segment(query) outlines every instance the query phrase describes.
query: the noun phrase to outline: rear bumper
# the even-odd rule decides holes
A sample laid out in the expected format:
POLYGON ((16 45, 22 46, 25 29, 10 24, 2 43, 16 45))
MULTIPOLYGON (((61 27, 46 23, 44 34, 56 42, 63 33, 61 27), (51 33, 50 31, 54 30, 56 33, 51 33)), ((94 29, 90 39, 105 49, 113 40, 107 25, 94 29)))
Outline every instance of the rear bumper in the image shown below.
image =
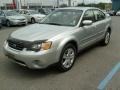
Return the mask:
POLYGON ((19 51, 11 48, 6 44, 3 49, 4 49, 4 54, 10 58, 10 60, 11 60, 16 63, 20 65, 25 66, 32 69, 40 69, 45 68, 51 65, 52 64, 56 63, 58 60, 56 58, 56 52, 52 50, 43 51, 37 52, 22 50, 24 51, 19 51))

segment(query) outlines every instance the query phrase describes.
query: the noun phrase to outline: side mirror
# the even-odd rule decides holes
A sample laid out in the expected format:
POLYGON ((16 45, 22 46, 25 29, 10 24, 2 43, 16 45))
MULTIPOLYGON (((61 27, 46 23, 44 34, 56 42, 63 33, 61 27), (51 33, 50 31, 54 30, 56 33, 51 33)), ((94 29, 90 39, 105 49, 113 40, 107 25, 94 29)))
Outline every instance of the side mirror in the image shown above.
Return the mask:
POLYGON ((106 17, 110 17, 110 15, 108 14, 106 14, 106 17))
POLYGON ((90 25, 94 22, 91 20, 85 20, 81 23, 85 26, 88 25, 90 25))

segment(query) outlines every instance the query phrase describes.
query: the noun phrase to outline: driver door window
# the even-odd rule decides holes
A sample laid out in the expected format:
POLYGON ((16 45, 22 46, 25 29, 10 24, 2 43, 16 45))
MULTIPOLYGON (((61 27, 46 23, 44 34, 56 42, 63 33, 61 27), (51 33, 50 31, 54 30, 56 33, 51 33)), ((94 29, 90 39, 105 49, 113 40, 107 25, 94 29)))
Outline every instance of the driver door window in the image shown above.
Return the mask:
POLYGON ((89 11, 86 11, 84 15, 83 20, 90 20, 94 22, 95 22, 95 19, 94 14, 92 10, 87 10, 89 11))

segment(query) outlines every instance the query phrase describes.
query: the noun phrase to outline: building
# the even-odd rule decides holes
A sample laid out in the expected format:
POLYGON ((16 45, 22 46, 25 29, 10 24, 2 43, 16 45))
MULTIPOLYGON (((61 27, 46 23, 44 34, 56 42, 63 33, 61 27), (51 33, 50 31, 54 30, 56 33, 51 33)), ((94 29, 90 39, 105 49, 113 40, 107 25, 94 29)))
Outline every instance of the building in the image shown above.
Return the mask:
POLYGON ((120 10, 120 0, 112 0, 112 9, 116 11, 120 10))
POLYGON ((65 4, 69 6, 72 6, 77 5, 77 1, 71 0, 0 0, 0 7, 2 7, 4 9, 14 9, 16 6, 17 9, 22 8, 31 8, 29 9, 33 8, 31 9, 35 8, 48 7, 58 7, 63 4, 65 4))
MULTIPOLYGON (((16 5, 16 8, 18 8, 18 9, 22 7, 27 7, 28 8, 28 7, 57 7, 58 4, 58 2, 57 2, 58 0, 0 0, 0 7, 5 9, 12 9, 13 7, 15 7, 14 4, 16 5)), ((62 0, 61 0, 62 1, 62 0)), ((60 2, 60 1, 59 2, 60 2)))

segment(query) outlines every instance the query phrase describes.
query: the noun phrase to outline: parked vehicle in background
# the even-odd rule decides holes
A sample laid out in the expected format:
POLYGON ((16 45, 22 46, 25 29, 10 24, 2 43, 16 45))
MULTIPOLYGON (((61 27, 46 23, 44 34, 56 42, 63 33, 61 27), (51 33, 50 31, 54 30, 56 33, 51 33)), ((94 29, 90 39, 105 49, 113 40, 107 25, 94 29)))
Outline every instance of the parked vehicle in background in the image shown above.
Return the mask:
POLYGON ((39 12, 46 15, 50 14, 53 10, 54 12, 54 8, 41 8, 37 10, 39 11, 37 12, 39 12))
POLYGON ((44 9, 43 8, 39 8, 41 9, 38 9, 38 12, 42 14, 45 14, 46 16, 46 13, 44 9))
POLYGON ((117 13, 113 10, 109 10, 107 13, 111 16, 115 16, 116 14, 117 13))
POLYGON ((107 13, 107 11, 106 10, 102 10, 102 12, 107 13))
POLYGON ((120 16, 120 11, 119 11, 115 14, 118 16, 120 16))
POLYGON ((19 13, 27 18, 28 22, 35 23, 40 21, 47 15, 42 14, 37 11, 33 10, 28 10, 23 9, 19 10, 19 13))
POLYGON ((16 12, 12 10, 2 10, 4 11, 0 11, 0 19, 2 20, 2 24, 9 26, 8 27, 12 25, 26 25, 27 23, 27 19, 23 16, 16 12))
POLYGON ((0 29, 2 26, 2 20, 0 18, 0 29))
POLYGON ((102 45, 108 45, 110 41, 111 31, 112 33, 111 22, 111 17, 106 16, 100 9, 89 7, 71 7, 67 8, 63 8, 55 10, 55 11, 42 20, 40 24, 37 24, 31 25, 16 31, 11 34, 4 44, 4 54, 10 58, 15 62, 18 64, 34 69, 38 69, 45 68, 53 64, 56 64, 59 69, 63 71, 67 71, 67 70, 71 69, 74 63, 78 52, 83 49, 89 46, 98 42, 102 45))

